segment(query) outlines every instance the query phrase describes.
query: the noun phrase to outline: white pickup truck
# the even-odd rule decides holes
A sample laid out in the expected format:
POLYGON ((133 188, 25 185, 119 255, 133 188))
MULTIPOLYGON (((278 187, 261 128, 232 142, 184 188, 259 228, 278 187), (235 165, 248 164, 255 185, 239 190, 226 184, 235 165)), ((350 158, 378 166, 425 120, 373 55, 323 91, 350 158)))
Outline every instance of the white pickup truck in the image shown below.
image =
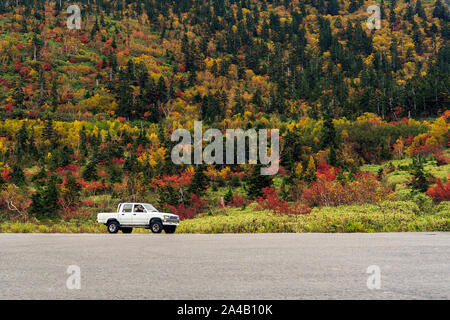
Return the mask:
POLYGON ((173 214, 160 212, 150 204, 144 203, 120 203, 117 208, 117 212, 111 213, 99 213, 97 216, 97 222, 106 225, 109 233, 116 233, 120 230, 124 233, 131 233, 134 228, 144 228, 149 229, 154 233, 161 233, 163 230, 167 233, 174 233, 179 223, 179 216, 173 214))

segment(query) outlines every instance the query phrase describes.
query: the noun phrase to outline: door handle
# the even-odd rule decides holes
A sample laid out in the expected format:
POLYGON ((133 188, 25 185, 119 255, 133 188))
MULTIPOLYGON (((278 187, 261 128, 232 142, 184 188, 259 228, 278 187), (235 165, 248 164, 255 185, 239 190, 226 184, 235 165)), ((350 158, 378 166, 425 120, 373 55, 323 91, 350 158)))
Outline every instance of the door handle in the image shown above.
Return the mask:
POLYGON ((136 214, 132 214, 135 216, 136 216, 136 214))

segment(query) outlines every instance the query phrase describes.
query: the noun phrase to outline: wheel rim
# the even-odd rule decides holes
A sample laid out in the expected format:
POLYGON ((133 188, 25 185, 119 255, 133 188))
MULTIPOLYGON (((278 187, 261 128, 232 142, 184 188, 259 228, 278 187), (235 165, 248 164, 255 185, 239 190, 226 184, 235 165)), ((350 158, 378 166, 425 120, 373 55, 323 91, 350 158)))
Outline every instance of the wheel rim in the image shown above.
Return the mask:
POLYGON ((152 228, 152 229, 154 232, 158 232, 159 230, 160 229, 158 224, 154 224, 152 228))
POLYGON ((116 228, 115 224, 110 224, 109 229, 112 233, 113 232, 117 229, 116 228))

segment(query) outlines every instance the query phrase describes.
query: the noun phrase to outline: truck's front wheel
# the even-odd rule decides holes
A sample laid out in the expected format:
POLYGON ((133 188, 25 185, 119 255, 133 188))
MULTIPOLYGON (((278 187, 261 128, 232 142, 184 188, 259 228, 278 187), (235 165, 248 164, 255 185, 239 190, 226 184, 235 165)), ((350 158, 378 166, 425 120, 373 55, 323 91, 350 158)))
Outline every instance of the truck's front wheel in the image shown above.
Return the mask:
POLYGON ((164 230, 166 233, 167 234, 171 234, 175 233, 176 229, 176 226, 164 226, 164 230))
POLYGON ((153 233, 161 233, 163 229, 163 227, 160 221, 152 221, 150 224, 150 228, 153 233))
POLYGON ((107 224, 107 226, 108 232, 112 234, 117 233, 119 231, 120 227, 119 223, 116 221, 112 221, 107 224))

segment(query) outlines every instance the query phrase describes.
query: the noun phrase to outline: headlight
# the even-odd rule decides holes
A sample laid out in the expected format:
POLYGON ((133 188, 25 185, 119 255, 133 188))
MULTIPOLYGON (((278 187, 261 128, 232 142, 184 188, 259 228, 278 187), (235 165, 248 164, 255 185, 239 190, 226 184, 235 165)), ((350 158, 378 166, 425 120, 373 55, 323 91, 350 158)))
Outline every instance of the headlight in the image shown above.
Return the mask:
POLYGON ((164 220, 170 220, 171 218, 171 216, 165 215, 164 216, 164 220))

